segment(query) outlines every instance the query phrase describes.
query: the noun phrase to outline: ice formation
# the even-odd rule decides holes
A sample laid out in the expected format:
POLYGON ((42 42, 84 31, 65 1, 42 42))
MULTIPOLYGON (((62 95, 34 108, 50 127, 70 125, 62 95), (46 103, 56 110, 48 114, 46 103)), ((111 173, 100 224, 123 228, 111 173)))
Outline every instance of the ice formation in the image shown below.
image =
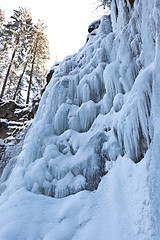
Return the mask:
MULTIPOLYGON (((43 95, 34 121, 24 141, 22 152, 17 156, 15 166, 9 165, 3 171, 0 188, 2 193, 0 210, 1 214, 0 219, 0 239, 18 239, 71 240, 89 240, 93 239, 106 240, 160 240, 160 216, 159 211, 160 207, 159 196, 160 192, 159 179, 159 171, 160 167, 159 158, 160 129, 159 125, 160 75, 159 65, 160 59, 160 0, 129 0, 112 0, 111 9, 111 16, 106 15, 89 26, 89 33, 86 44, 76 54, 67 57, 55 68, 50 81, 43 95), (22 201, 26 202, 26 208, 33 208, 37 219, 31 221, 29 227, 22 233, 17 226, 8 226, 1 220, 9 217, 15 224, 14 212, 19 209, 29 222, 32 217, 32 212, 27 213, 22 201), (39 222, 42 228, 39 233, 39 222), (12 209, 10 213, 5 209, 12 209)), ((21 226, 25 226, 27 220, 17 215, 17 225, 20 220, 21 226)))

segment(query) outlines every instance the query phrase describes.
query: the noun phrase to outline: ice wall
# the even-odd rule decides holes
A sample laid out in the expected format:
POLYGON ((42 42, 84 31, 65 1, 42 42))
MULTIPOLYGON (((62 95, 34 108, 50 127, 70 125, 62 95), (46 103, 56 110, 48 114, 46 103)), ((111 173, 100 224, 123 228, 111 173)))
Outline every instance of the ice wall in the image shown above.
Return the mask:
MULTIPOLYGON (((113 0, 112 5, 111 16, 103 16, 96 26, 89 34, 85 46, 81 48, 77 54, 67 57, 59 65, 56 69, 48 86, 42 97, 38 112, 25 140, 23 150, 17 158, 17 163, 8 181, 8 190, 18 189, 23 186, 28 190, 35 193, 49 195, 55 197, 64 197, 84 189, 91 190, 96 189, 102 176, 108 172, 107 166, 109 161, 115 161, 119 155, 123 156, 126 155, 136 163, 143 159, 147 151, 150 147, 154 133, 152 108, 153 94, 153 75, 158 47, 159 36, 158 33, 158 16, 157 11, 158 1, 148 2, 148 5, 142 1, 135 1, 135 6, 131 8, 130 1, 121 0, 123 1, 113 0)), ((2 174, 2 182, 5 182, 8 177, 8 169, 2 174)))
MULTIPOLYGON (((160 240, 160 216, 159 212, 160 206, 160 178, 159 174, 160 164, 159 158, 160 129, 159 125, 160 113, 160 72, 159 68, 160 58, 160 0, 112 0, 111 9, 111 16, 104 16, 90 26, 86 44, 74 55, 66 57, 56 68, 40 102, 39 108, 33 123, 25 139, 22 151, 16 158, 11 160, 4 170, 1 179, 0 189, 3 194, 0 200, 1 223, 0 238, 11 239, 9 233, 15 236, 16 231, 7 226, 2 227, 4 217, 8 216, 15 221, 14 212, 5 214, 4 209, 18 209, 31 220, 31 229, 36 229, 37 220, 32 219, 32 214, 25 211, 22 203, 24 199, 30 208, 33 200, 34 207, 38 202, 39 210, 33 209, 39 220, 43 224, 44 202, 46 206, 47 217, 40 233, 36 231, 31 237, 26 239, 65 240, 75 239, 88 240, 92 239, 109 240, 160 240), (52 215, 48 209, 52 210, 52 215)), ((25 236, 31 232, 26 230, 25 236)))
POLYGON ((1 189, 11 193, 23 187, 34 193, 48 195, 53 197, 60 198, 76 193, 82 190, 95 190, 104 175, 108 173, 110 164, 120 156, 126 156, 136 163, 145 158, 147 152, 152 150, 154 159, 158 158, 157 153, 157 144, 159 136, 155 131, 155 123, 158 129, 158 116, 159 82, 159 72, 158 68, 159 56, 159 0, 134 1, 134 7, 127 0, 113 0, 111 7, 111 16, 103 16, 94 30, 89 33, 86 44, 74 55, 66 57, 55 70, 51 80, 43 94, 37 114, 24 142, 23 150, 17 158, 14 169, 8 165, 1 176, 1 189))

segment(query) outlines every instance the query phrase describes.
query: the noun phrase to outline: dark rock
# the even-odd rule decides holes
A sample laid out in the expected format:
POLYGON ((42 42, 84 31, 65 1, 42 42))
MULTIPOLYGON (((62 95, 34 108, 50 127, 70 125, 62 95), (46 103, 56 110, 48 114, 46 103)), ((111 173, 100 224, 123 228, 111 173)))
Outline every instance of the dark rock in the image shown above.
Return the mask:
POLYGON ((129 0, 131 7, 135 6, 134 5, 135 0, 129 0))
POLYGON ((29 125, 29 120, 33 119, 36 112, 39 104, 40 98, 37 98, 33 101, 32 106, 27 106, 18 104, 14 101, 10 100, 6 100, 0 99, 0 160, 3 158, 5 162, 9 157, 6 158, 6 155, 5 150, 7 151, 7 155, 8 157, 8 149, 10 149, 11 154, 9 155, 12 155, 12 151, 13 147, 14 146, 21 142, 25 135, 29 125), (2 146, 2 141, 6 145, 2 146))
POLYGON ((90 24, 88 28, 88 32, 91 33, 91 32, 99 27, 101 21, 100 20, 96 20, 90 24))
POLYGON ((47 85, 50 81, 50 79, 51 79, 54 72, 54 70, 51 70, 47 75, 46 79, 47 83, 47 85))
POLYGON ((0 118, 5 119, 12 121, 15 121, 17 118, 17 116, 15 116, 15 109, 19 109, 21 110, 25 107, 23 106, 18 104, 14 101, 10 100, 5 100, 7 101, 0 99, 0 118))
POLYGON ((8 126, 7 122, 6 121, 2 121, 0 118, 0 138, 3 139, 7 136, 8 126))
POLYGON ((33 102, 32 106, 27 106, 18 104, 14 101, 10 100, 6 100, 0 99, 0 175, 2 174, 3 170, 9 161, 20 152, 23 140, 28 128, 29 128, 30 124, 31 123, 27 120, 31 120, 34 116, 37 110, 39 101, 39 98, 36 98, 33 102))

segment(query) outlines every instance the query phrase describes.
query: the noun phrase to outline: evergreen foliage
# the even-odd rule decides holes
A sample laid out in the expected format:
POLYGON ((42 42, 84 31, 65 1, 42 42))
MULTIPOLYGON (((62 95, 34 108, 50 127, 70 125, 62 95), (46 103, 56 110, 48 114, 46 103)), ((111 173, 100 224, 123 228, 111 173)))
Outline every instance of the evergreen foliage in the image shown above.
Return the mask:
POLYGON ((7 65, 8 57, 8 46, 6 42, 6 37, 3 30, 3 26, 5 19, 5 14, 0 7, 0 87, 2 86, 3 76, 3 74, 7 65))
POLYGON ((45 64, 46 62, 49 58, 49 47, 48 49, 49 43, 47 37, 45 33, 46 26, 45 26, 43 21, 38 20, 37 26, 36 24, 34 27, 34 40, 32 45, 33 47, 31 51, 30 60, 29 65, 31 70, 27 73, 29 73, 29 82, 26 102, 28 105, 31 89, 33 93, 36 92, 35 86, 41 86, 42 88, 43 81, 47 72, 46 71, 45 64), (33 82, 33 77, 34 79, 34 85, 33 82))
POLYGON ((0 8, 0 29, 1 29, 5 20, 5 15, 4 11, 0 8))
POLYGON ((4 23, 3 11, 0 11, 0 18, 1 22, 0 27, 0 49, 1 53, 0 58, 0 80, 3 84, 0 96, 2 98, 12 99, 17 101, 19 103, 29 102, 32 99, 30 98, 35 96, 41 88, 45 78, 46 68, 46 62, 49 58, 49 45, 47 36, 45 34, 45 24, 39 21, 37 25, 33 24, 32 20, 32 16, 27 8, 19 8, 18 10, 14 10, 10 21, 5 24, 4 23), (29 93, 26 95, 27 88, 29 93))

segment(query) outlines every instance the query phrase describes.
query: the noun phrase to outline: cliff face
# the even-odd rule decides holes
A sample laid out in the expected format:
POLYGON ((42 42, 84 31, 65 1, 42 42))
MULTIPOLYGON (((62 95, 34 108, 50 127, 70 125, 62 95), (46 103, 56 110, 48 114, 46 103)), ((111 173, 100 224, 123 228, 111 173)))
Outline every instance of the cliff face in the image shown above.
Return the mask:
POLYGON ((38 98, 33 102, 32 106, 27 106, 18 104, 14 101, 10 100, 4 100, 0 99, 0 175, 2 174, 3 170, 6 165, 10 160, 12 158, 20 153, 23 144, 23 140, 27 131, 27 130, 31 124, 31 120, 32 120, 35 114, 38 107, 39 98, 38 100, 38 98))
MULTIPOLYGON (((66 57, 63 62, 52 68, 52 76, 40 102, 39 108, 32 125, 25 138, 22 151, 15 159, 15 166, 13 170, 11 164, 4 169, 1 179, 1 209, 11 208, 13 212, 19 209, 26 217, 30 223, 22 235, 16 226, 6 227, 2 220, 8 216, 9 212, 3 214, 0 218, 0 225, 3 226, 0 236, 9 239, 10 233, 16 232, 25 239, 79 239, 88 240, 92 239, 133 240, 152 239, 156 240, 160 239, 159 226, 160 222, 159 213, 159 192, 159 148, 160 80, 159 60, 160 48, 160 15, 160 5, 158 0, 149 1, 137 0, 133 1, 125 0, 112 0, 111 9, 111 16, 104 16, 90 25, 86 44, 74 55, 66 57), (32 218, 33 208, 38 220, 32 218), (17 207, 10 206, 13 199, 17 207), (38 230, 39 222, 42 227, 41 231, 38 230), (32 209, 28 214, 25 209, 32 209), (26 201, 26 207, 23 206, 23 201, 26 201), (34 229, 29 234, 30 228, 34 229)), ((21 221, 21 225, 25 226, 26 220, 19 216, 15 221, 13 213, 9 217, 15 222, 21 221)))

